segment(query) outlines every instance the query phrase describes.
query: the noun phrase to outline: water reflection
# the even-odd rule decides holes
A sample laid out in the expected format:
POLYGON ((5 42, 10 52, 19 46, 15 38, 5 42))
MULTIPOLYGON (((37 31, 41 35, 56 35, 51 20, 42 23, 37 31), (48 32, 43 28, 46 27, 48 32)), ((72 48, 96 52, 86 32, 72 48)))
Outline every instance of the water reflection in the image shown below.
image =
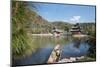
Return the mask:
POLYGON ((85 38, 80 38, 66 37, 56 37, 58 38, 54 37, 42 37, 36 36, 38 37, 33 37, 33 45, 35 45, 39 50, 35 53, 34 53, 28 57, 23 58, 15 60, 13 61, 15 61, 15 65, 21 65, 36 64, 45 64, 47 61, 54 47, 59 44, 62 48, 62 51, 60 59, 62 58, 71 57, 75 57, 87 55, 89 47, 90 47, 89 44, 84 41, 85 40, 87 39, 85 38))
POLYGON ((88 51, 88 56, 93 58, 96 59, 96 38, 91 38, 88 40, 88 44, 89 42, 90 47, 88 51))
POLYGON ((75 38, 72 37, 71 41, 72 40, 69 44, 64 46, 62 56, 62 58, 71 57, 78 57, 87 55, 89 47, 91 46, 87 45, 89 44, 84 41, 87 39, 83 38, 75 38))
POLYGON ((74 47, 78 49, 80 46, 81 42, 81 38, 73 38, 73 41, 74 47))

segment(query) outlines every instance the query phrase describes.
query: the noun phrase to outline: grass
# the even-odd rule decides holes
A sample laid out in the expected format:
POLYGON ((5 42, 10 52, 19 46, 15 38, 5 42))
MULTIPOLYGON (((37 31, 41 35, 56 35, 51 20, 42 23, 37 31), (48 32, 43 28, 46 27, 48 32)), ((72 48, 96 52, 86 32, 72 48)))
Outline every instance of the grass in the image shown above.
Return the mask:
POLYGON ((35 52, 37 47, 33 45, 32 40, 32 38, 27 31, 26 25, 27 27, 27 24, 29 29, 30 26, 28 25, 32 25, 31 24, 30 22, 34 19, 31 18, 35 16, 35 12, 33 12, 30 10, 29 10, 28 6, 25 2, 19 1, 12 1, 12 45, 11 43, 12 47, 12 53, 14 58, 17 58, 25 56, 31 54, 33 52, 35 52))

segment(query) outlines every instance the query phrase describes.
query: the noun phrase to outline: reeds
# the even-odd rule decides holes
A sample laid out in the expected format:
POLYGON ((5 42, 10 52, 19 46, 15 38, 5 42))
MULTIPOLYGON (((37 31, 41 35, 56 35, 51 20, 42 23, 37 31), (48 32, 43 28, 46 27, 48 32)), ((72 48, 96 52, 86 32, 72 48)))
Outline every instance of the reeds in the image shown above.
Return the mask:
POLYGON ((33 45, 31 36, 29 35, 28 34, 26 26, 28 26, 29 29, 30 25, 29 27, 30 23, 31 25, 30 21, 34 20, 30 18, 33 16, 34 18, 35 12, 33 12, 30 10, 29 10, 28 6, 25 2, 19 1, 12 1, 12 53, 14 57, 25 56, 27 54, 28 55, 30 53, 34 52, 36 48, 37 47, 33 45))

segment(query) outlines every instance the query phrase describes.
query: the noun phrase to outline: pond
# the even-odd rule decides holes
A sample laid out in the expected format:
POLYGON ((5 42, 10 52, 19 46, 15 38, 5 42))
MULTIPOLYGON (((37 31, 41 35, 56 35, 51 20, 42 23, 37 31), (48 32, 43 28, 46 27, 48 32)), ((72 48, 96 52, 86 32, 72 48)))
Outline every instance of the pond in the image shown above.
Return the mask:
POLYGON ((42 64, 46 64, 46 62, 47 62, 50 55, 52 51, 56 45, 61 45, 63 47, 62 50, 61 58, 72 57, 78 57, 87 55, 89 52, 88 51, 90 47, 89 43, 86 42, 88 38, 88 37, 77 38, 69 36, 63 37, 59 37, 45 36, 33 36, 33 45, 37 46, 38 48, 38 50, 34 53, 29 56, 22 58, 14 60, 14 65, 33 65, 42 64))

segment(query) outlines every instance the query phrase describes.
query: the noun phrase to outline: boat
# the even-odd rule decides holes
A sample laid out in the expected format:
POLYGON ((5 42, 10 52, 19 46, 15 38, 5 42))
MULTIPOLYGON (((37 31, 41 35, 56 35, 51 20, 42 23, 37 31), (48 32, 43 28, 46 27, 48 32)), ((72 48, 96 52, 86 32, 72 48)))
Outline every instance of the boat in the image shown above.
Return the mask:
POLYGON ((51 53, 47 62, 48 64, 52 63, 56 63, 60 60, 62 51, 62 49, 61 45, 56 45, 52 52, 51 53))

